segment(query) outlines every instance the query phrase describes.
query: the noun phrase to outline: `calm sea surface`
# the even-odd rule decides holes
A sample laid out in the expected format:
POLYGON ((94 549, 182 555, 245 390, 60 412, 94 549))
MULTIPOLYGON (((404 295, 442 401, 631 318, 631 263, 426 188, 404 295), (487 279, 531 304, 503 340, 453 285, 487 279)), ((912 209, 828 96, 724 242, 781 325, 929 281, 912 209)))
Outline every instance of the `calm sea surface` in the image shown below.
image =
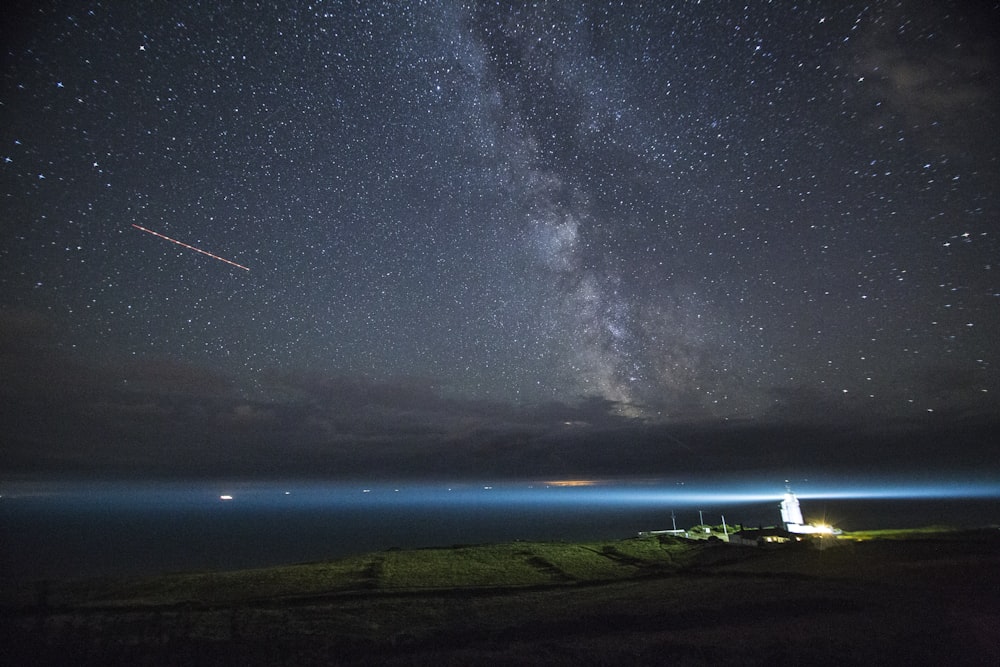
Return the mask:
MULTIPOLYGON (((779 520, 778 507, 784 487, 771 485, 733 490, 673 483, 618 483, 573 487, 541 483, 388 486, 368 487, 356 484, 237 484, 201 483, 148 485, 0 483, 0 580, 157 574, 172 571, 241 568, 322 560, 394 547, 443 546, 516 540, 582 540, 630 537, 639 531, 672 528, 671 511, 679 528, 699 524, 701 510, 705 523, 757 525, 775 525, 779 520)), ((806 520, 828 522, 847 530, 935 525, 981 526, 1000 523, 1000 484, 961 484, 944 486, 851 488, 814 488, 807 485, 797 490, 806 520)))

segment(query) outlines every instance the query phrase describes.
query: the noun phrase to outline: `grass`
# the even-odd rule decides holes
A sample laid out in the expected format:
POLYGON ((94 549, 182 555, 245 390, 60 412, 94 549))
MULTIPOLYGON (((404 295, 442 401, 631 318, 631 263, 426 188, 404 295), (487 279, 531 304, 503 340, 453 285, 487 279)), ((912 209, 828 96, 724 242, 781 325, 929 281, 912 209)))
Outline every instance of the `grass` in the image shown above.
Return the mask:
POLYGON ((770 664, 776 661, 817 664, 911 663, 994 664, 999 650, 1000 531, 946 532, 937 529, 865 535, 862 540, 837 540, 822 550, 801 545, 763 549, 661 536, 581 543, 534 542, 386 551, 336 561, 232 572, 176 574, 141 579, 51 583, 48 607, 38 607, 32 598, 0 606, 0 646, 8 649, 7 662, 41 664, 442 664, 770 664))
POLYGON ((524 556, 525 550, 518 544, 459 547, 448 549, 424 549, 413 551, 390 552, 385 554, 378 580, 378 589, 438 588, 442 589, 490 586, 505 587, 520 587, 550 583, 550 577, 531 565, 524 556))
POLYGON ((921 528, 897 529, 882 529, 846 532, 838 536, 838 539, 861 541, 877 539, 882 540, 918 539, 930 537, 940 538, 955 534, 962 534, 961 530, 953 527, 945 526, 930 526, 921 528))
POLYGON ((57 606, 69 604, 112 606, 164 606, 194 603, 205 605, 221 604, 260 599, 314 595, 361 588, 366 579, 365 569, 369 559, 356 557, 330 562, 233 571, 171 574, 148 578, 113 580, 101 579, 54 585, 49 604, 57 606))
MULTIPOLYGON (((695 547, 686 541, 650 537, 588 543, 526 542, 404 550, 391 550, 336 561, 234 571, 172 574, 136 579, 53 582, 47 594, 48 604, 55 607, 76 606, 103 607, 160 607, 184 605, 217 606, 279 598, 288 599, 368 592, 419 590, 495 588, 500 589, 565 585, 620 580, 677 570, 695 547)), ((22 590, 18 600, 7 600, 7 605, 29 604, 35 591, 22 590)))
MULTIPOLYGON (((159 607, 185 605, 218 606, 280 598, 291 599, 369 592, 472 589, 487 588, 506 589, 605 582, 675 573, 695 567, 711 567, 738 559, 744 569, 758 567, 752 556, 756 553, 728 545, 659 536, 649 536, 626 539, 580 543, 546 542, 522 542, 389 551, 325 562, 223 572, 178 573, 138 579, 103 579, 52 583, 46 596, 51 606, 112 606, 159 607)), ((920 529, 860 531, 842 535, 837 544, 891 540, 941 539, 962 535, 953 528, 933 527, 920 529)), ((37 597, 36 588, 23 585, 5 592, 5 606, 31 605, 37 597)), ((803 558, 783 552, 767 561, 773 569, 782 559, 802 565, 803 558)), ((830 565, 844 559, 828 555, 824 561, 830 565)))

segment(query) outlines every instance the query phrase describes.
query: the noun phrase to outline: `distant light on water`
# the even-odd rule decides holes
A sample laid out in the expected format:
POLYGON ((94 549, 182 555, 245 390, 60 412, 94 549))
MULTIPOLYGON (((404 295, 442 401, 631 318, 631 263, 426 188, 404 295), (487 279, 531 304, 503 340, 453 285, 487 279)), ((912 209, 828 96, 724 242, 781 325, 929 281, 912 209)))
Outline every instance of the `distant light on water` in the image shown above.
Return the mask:
MULTIPOLYGON (((5 502, 22 497, 64 498, 78 504, 119 502, 149 506, 172 505, 195 506, 207 502, 232 501, 238 494, 241 506, 274 507, 357 507, 405 504, 411 506, 555 505, 560 506, 684 507, 762 503, 780 499, 785 489, 785 481, 684 480, 568 479, 535 481, 440 483, 412 482, 371 483, 327 482, 228 482, 223 485, 211 482, 169 483, 62 483, 0 482, 5 502), (227 492, 221 494, 218 486, 226 486, 227 492)), ((1000 499, 1000 479, 950 479, 916 482, 880 478, 843 480, 830 478, 822 480, 791 480, 790 487, 803 500, 850 500, 881 499, 905 500, 964 499, 1000 499)))
MULTIPOLYGON (((645 531, 720 522, 723 514, 730 525, 773 525, 780 519, 778 505, 785 492, 785 479, 639 479, 493 480, 421 482, 390 480, 245 482, 228 480, 177 482, 54 482, 0 481, 0 533, 18 548, 8 553, 7 576, 29 578, 249 567, 319 560, 391 548, 531 540, 567 540, 620 539, 645 531), (217 544, 229 544, 224 554, 214 549, 217 544)), ((886 479, 791 479, 788 484, 802 501, 807 521, 847 530, 925 526, 937 523, 956 525, 990 525, 1000 520, 1000 479, 899 480, 886 479)))

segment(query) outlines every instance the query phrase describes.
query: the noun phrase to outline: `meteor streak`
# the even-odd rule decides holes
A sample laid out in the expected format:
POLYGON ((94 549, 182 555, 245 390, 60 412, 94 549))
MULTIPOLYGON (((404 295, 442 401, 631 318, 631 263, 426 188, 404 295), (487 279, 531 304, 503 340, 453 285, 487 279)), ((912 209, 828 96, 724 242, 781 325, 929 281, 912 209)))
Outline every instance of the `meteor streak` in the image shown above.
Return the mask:
POLYGON ((212 253, 182 242, 152 230, 143 227, 133 223, 131 226, 142 231, 174 243, 183 247, 208 256, 212 258, 249 272, 249 268, 225 258, 219 256, 212 253))

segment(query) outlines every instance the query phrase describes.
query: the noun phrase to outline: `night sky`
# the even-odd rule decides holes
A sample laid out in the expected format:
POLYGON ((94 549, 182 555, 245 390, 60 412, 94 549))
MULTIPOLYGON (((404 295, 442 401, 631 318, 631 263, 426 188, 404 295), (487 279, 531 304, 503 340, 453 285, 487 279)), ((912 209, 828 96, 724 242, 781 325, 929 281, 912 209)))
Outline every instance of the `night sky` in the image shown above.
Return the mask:
POLYGON ((833 470, 1000 470, 1000 47, 1000 6, 991 2, 612 3, 316 2, 21 2, 4 10, 0 107, 0 416, 3 420, 0 472, 8 475, 421 477, 648 476, 757 470, 783 475, 833 470), (199 254, 136 226, 214 254, 199 254))

